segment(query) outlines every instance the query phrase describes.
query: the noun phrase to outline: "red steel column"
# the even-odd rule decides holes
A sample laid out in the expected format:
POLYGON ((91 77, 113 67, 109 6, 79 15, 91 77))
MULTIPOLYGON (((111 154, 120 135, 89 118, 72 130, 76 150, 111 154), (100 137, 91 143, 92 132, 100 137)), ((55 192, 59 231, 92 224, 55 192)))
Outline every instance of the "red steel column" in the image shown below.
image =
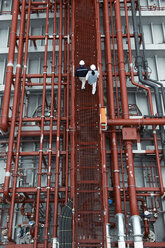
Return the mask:
POLYGON ((9 196, 9 188, 11 172, 11 167, 13 151, 14 136, 15 130, 15 125, 17 116, 18 100, 20 88, 21 87, 20 82, 20 78, 22 71, 22 61, 23 55, 24 39, 25 19, 26 15, 25 11, 26 1, 24 0, 22 4, 22 9, 20 27, 19 42, 18 53, 16 69, 15 86, 14 92, 13 105, 11 123, 10 134, 9 139, 9 143, 7 156, 6 171, 4 185, 4 194, 5 198, 8 198, 9 196))
POLYGON ((8 57, 8 61, 6 73, 6 77, 4 94, 2 107, 1 120, 1 128, 3 132, 7 132, 8 128, 8 119, 9 107, 11 88, 13 73, 14 59, 16 40, 17 24, 18 20, 19 4, 19 0, 14 0, 12 15, 12 20, 10 36, 9 49, 8 57))

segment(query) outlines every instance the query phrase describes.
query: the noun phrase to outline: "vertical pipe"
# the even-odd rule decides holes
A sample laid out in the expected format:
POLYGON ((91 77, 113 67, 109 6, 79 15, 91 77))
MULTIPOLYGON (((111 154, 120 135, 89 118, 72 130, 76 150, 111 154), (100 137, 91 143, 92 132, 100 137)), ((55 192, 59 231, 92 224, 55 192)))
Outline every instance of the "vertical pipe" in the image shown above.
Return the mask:
MULTIPOLYGON (((119 239, 118 240, 118 246, 121 247, 119 246, 125 247, 124 238, 122 235, 124 235, 124 222, 123 217, 119 218, 121 217, 119 216, 123 216, 122 211, 121 199, 120 188, 120 180, 119 171, 120 173, 119 166, 118 156, 117 145, 117 138, 116 136, 115 127, 112 127, 111 134, 111 145, 112 155, 113 175, 114 184, 115 200, 115 205, 117 218, 118 222, 117 224, 120 231, 121 232, 118 232, 119 239), (123 220, 123 224, 122 233, 121 230, 121 224, 123 220)), ((106 49, 105 51, 106 63, 107 79, 108 93, 107 91, 108 97, 108 105, 110 116, 113 120, 115 118, 115 114, 114 95, 113 83, 112 64, 111 46, 110 35, 110 30, 109 25, 110 27, 109 18, 109 11, 108 0, 104 0, 103 11, 104 9, 104 18, 105 38, 105 45, 106 49)))
POLYGON ((41 118, 41 124, 40 129, 41 127, 40 145, 39 156, 38 175, 37 191, 36 204, 36 216, 35 221, 34 240, 34 248, 37 248, 38 233, 39 219, 40 198, 41 184, 42 163, 43 155, 43 148, 44 130, 44 126, 45 112, 46 94, 46 88, 47 70, 47 61, 48 53, 47 55, 48 47, 48 36, 49 18, 49 0, 47 0, 46 19, 46 24, 45 43, 45 53, 44 60, 43 85, 42 105, 41 118))
MULTIPOLYGON (((114 97, 113 84, 112 65, 111 48, 109 23, 109 15, 108 0, 104 0, 104 22, 105 32, 106 58, 107 81, 108 85, 108 93, 107 91, 109 101, 108 105, 110 114, 110 116, 113 120, 115 117, 115 112, 114 97)), ((115 199, 116 213, 122 213, 121 198, 120 191, 120 187, 119 168, 118 158, 117 143, 117 139, 115 130, 113 127, 111 141, 112 148, 113 168, 114 168, 113 173, 114 181, 115 199)))
MULTIPOLYGON (((158 113, 161 117, 162 113, 162 106, 160 100, 160 96, 158 88, 158 86, 153 84, 153 83, 148 82, 148 80, 144 80, 142 76, 142 69, 140 52, 138 42, 138 35, 136 19, 136 13, 134 9, 133 9, 135 6, 133 1, 131 1, 132 11, 132 17, 134 29, 135 44, 137 60, 137 64, 139 77, 140 82, 154 88, 155 94, 156 102, 158 113)), ((157 163, 158 173, 160 185, 160 190, 162 196, 164 194, 163 181, 160 163, 157 138, 155 126, 153 126, 153 132, 155 148, 156 157, 157 163)), ((160 128, 161 132, 161 141, 162 145, 163 155, 165 158, 165 139, 164 128, 161 124, 160 128)), ((152 113, 153 115, 153 111, 152 109, 152 113)))
MULTIPOLYGON (((66 187, 65 186, 66 180, 65 181, 66 177, 66 156, 63 156, 62 165, 62 186, 66 187)), ((68 84, 64 85, 64 102, 63 106, 64 110, 64 117, 67 118, 66 113, 67 115, 67 85, 68 84)), ((65 38, 64 43, 64 73, 67 73, 67 41, 65 38)), ((64 19, 65 17, 64 30, 64 35, 66 38, 67 32, 67 5, 65 2, 64 7, 65 7, 64 9, 65 15, 64 19)), ((65 150, 67 149, 66 147, 66 123, 63 123, 63 150, 67 151, 65 150)))
POLYGON ((69 112, 69 89, 70 69, 69 65, 70 59, 70 47, 69 40, 70 24, 70 6, 68 1, 67 12, 67 31, 68 35, 67 50, 67 112, 66 129, 67 134, 66 139, 66 173, 65 196, 65 204, 67 203, 68 199, 68 183, 69 163, 69 148, 68 150, 69 144, 69 112))
POLYGON ((51 174, 52 152, 53 133, 53 125, 54 101, 54 89, 55 71, 55 53, 56 35, 56 18, 57 4, 55 1, 54 6, 54 16, 53 35, 53 46, 52 67, 51 86, 51 105, 50 122, 49 141, 49 147, 48 160, 48 164, 47 183, 47 196, 46 207, 46 211, 45 230, 45 243, 44 241, 45 247, 48 247, 48 236, 49 218, 49 211, 50 199, 51 181, 51 174))
MULTIPOLYGON (((117 0, 114 2, 115 12, 116 32, 117 42, 118 56, 119 76, 120 80, 121 96, 122 106, 123 116, 124 120, 129 118, 128 99, 127 95, 126 78, 125 72, 124 53, 123 49, 122 32, 121 18, 120 9, 120 2, 121 1, 117 0)), ((125 141, 126 165, 127 164, 128 185, 129 194, 130 200, 130 209, 132 217, 133 223, 133 231, 135 230, 134 227, 134 223, 136 222, 136 224, 140 226, 139 212, 138 207, 136 195, 136 185, 135 180, 134 163, 132 149, 132 142, 128 141, 125 141), (134 220, 135 218, 136 220, 135 222, 134 220)), ((135 237, 137 233, 134 233, 134 246, 136 247, 140 246, 143 247, 142 240, 140 238, 138 243, 135 237)), ((139 235, 141 235, 141 229, 139 229, 139 235)))
MULTIPOLYGON (((11 240, 12 236, 13 217, 14 213, 14 209, 16 192, 17 177, 19 160, 19 156, 21 135, 22 122, 24 103, 25 84, 26 71, 27 65, 27 59, 28 45, 28 41, 30 22, 30 15, 31 1, 29 1, 28 10, 28 16, 27 23, 26 36, 25 47, 24 66, 23 79, 22 88, 21 103, 20 108, 19 123, 17 139, 16 155, 15 160, 14 176, 13 187, 10 212, 9 224, 8 239, 11 240)), ((24 15, 23 21, 25 17, 25 11, 26 1, 23 1, 22 4, 22 15, 24 15)))
POLYGON ((75 124, 75 76, 74 78, 75 70, 75 66, 74 62, 75 56, 75 37, 74 33, 75 27, 75 0, 72 0, 71 3, 71 12, 72 10, 71 17, 71 142, 71 164, 70 179, 70 183, 71 197, 73 200, 73 242, 72 247, 74 248, 75 246, 75 133, 76 129, 75 124))
MULTIPOLYGON (((123 47, 122 34, 121 16, 120 13, 120 4, 119 0, 115 1, 117 2, 114 2, 115 8, 115 12, 116 32, 117 42, 118 56, 119 76, 120 77, 121 97, 122 104, 123 116, 124 120, 129 118, 128 99, 127 95, 126 78, 125 72, 124 55, 123 47)), ((132 184, 129 184, 130 204, 131 211, 131 215, 138 215, 138 209, 136 195, 136 189, 135 180, 134 167, 132 149, 132 143, 127 141, 125 143, 127 160, 127 165, 128 181, 132 184), (127 152, 130 152, 128 156, 127 152)))
MULTIPOLYGON (((107 171, 106 152, 106 148, 105 131, 104 133, 101 129, 100 131, 100 133, 101 157, 102 179, 103 194, 104 218, 104 230, 106 238, 105 247, 110 247, 110 243, 109 226, 109 213, 108 196, 108 192, 107 188, 108 186, 107 175, 107 171)), ((95 1, 95 8, 96 22, 97 42, 97 65, 99 72, 99 81, 98 85, 99 91, 98 89, 99 99, 99 106, 100 108, 104 106, 103 89, 102 67, 102 63, 101 46, 101 41, 100 22, 100 9, 99 2, 96 0, 95 1)))
MULTIPOLYGON (((135 46, 136 54, 136 65, 138 69, 138 76, 141 83, 148 86, 153 88, 155 93, 155 97, 157 110, 159 116, 162 117, 163 115, 163 111, 161 99, 158 86, 152 82, 148 81, 150 80, 145 80, 143 79, 142 70, 142 58, 140 54, 140 51, 138 41, 138 32, 136 19, 135 4, 133 0, 131 0, 132 19, 133 23, 134 33, 135 46)), ((165 157, 165 137, 164 126, 161 125, 160 128, 161 134, 160 132, 161 138, 162 148, 164 159, 165 157)))
POLYGON ((122 30, 121 19, 120 8, 120 4, 119 0, 117 0, 114 2, 115 10, 115 15, 116 29, 117 47, 118 63, 119 71, 119 75, 121 92, 122 110, 124 120, 129 118, 128 99, 127 94, 126 79, 125 70, 124 53, 123 49, 122 30))
POLYGON ((22 60, 23 56, 24 38, 25 20, 26 14, 25 16, 25 11, 26 1, 23 1, 22 5, 22 9, 20 25, 19 44, 18 50, 17 63, 16 68, 15 85, 13 103, 13 107, 12 111, 11 124, 9 139, 9 143, 7 155, 6 171, 5 175, 4 188, 4 195, 7 199, 9 196, 9 188, 11 172, 11 168, 13 151, 14 136, 15 130, 16 117, 18 105, 18 99, 20 88, 20 78, 22 70, 22 60))
POLYGON ((146 76, 146 79, 159 85, 160 87, 161 85, 162 96, 164 107, 164 111, 165 109, 165 96, 164 87, 162 83, 158 82, 155 80, 153 80, 149 78, 148 69, 148 62, 146 57, 146 53, 145 42, 143 29, 142 20, 141 11, 140 4, 140 0, 138 0, 138 4, 139 16, 139 26, 141 34, 142 39, 143 53, 143 63, 146 76))
POLYGON ((60 1, 60 16, 59 35, 59 56, 58 75, 58 92, 57 119, 57 129, 56 148, 56 159, 55 178, 55 184, 54 203, 54 209, 53 228, 53 238, 57 238, 57 231, 58 213, 58 197, 59 179, 59 172, 60 154, 60 131, 61 113, 61 82, 62 64, 62 27, 63 9, 63 1, 60 1))
POLYGON ((115 40, 114 27, 113 12, 113 5, 112 7, 113 3, 111 1, 110 4, 110 10, 111 20, 110 18, 111 24, 111 28, 112 38, 113 52, 113 56, 112 54, 113 58, 114 73, 115 79, 115 88, 116 92, 115 97, 117 110, 117 114, 118 118, 120 115, 119 102, 120 102, 118 89, 117 74, 117 64, 115 50, 115 40))
MULTIPOLYGON (((135 83, 133 73, 133 63, 132 59, 131 46, 129 30, 128 12, 127 7, 127 2, 128 1, 124 0, 125 8, 125 16, 126 20, 127 36, 128 44, 129 58, 130 64, 131 80, 132 84, 143 89, 145 89, 148 93, 149 102, 150 112, 151 115, 154 115, 153 107, 152 102, 151 90, 149 88, 139 84, 135 83)), ((164 191, 163 186, 163 182, 161 170, 159 154, 158 147, 158 143, 157 139, 156 130, 155 126, 153 126, 153 132, 155 148, 156 158, 157 163, 158 171, 160 186, 160 191, 162 195, 164 191)))
POLYGON ((12 21, 10 35, 9 49, 8 56, 8 61, 6 73, 6 77, 4 94, 2 107, 1 120, 1 128, 3 132, 7 132, 8 128, 8 119, 9 107, 11 88, 13 73, 14 59, 16 40, 17 24, 18 20, 19 4, 19 0, 14 0, 12 15, 12 21))

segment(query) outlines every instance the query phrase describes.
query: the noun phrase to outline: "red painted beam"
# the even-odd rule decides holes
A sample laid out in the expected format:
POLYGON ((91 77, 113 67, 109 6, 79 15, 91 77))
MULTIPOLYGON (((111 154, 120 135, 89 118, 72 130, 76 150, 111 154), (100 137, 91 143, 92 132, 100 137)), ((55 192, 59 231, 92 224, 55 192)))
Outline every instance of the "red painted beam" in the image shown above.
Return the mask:
POLYGON ((129 126, 133 125, 137 126, 152 125, 165 125, 165 118, 142 118, 134 119, 130 118, 132 119, 109 119, 107 120, 107 124, 110 126, 129 126))

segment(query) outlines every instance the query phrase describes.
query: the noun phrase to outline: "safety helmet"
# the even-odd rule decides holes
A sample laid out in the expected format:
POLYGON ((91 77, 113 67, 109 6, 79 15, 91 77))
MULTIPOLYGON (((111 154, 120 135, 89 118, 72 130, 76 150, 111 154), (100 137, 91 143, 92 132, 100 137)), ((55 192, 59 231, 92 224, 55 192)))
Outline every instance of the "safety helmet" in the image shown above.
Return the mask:
POLYGON ((90 69, 94 71, 96 68, 96 67, 93 63, 90 67, 90 69))
POLYGON ((81 66, 85 65, 85 63, 82 59, 79 63, 81 66))

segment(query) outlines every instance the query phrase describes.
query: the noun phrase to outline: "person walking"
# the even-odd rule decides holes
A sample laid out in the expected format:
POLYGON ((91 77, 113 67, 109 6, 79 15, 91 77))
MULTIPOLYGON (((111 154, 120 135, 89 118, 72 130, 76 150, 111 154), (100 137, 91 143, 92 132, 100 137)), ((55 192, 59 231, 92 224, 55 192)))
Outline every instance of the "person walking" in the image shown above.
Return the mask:
POLYGON ((86 77, 86 76, 88 72, 88 68, 86 66, 85 68, 85 63, 82 59, 79 63, 80 67, 77 68, 75 74, 76 77, 79 77, 79 79, 82 83, 81 89, 85 89, 86 77))
POLYGON ((96 91, 97 79, 99 77, 99 73, 96 69, 96 67, 93 63, 90 67, 91 70, 89 71, 88 72, 86 76, 86 81, 88 81, 88 84, 92 85, 92 94, 94 95, 96 91))

